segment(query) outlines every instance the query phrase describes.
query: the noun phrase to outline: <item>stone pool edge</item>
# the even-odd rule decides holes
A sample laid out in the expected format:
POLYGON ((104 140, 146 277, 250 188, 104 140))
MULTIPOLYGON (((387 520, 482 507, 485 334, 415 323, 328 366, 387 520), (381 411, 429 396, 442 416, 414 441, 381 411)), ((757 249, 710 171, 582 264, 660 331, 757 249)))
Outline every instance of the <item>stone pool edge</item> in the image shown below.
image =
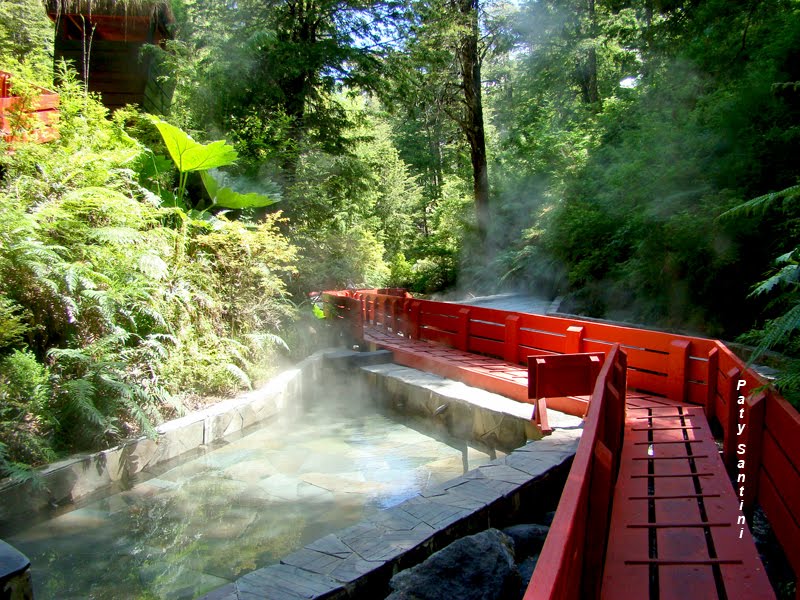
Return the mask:
POLYGON ((118 446, 92 454, 76 455, 49 465, 39 471, 36 481, 14 482, 7 479, 0 481, 0 522, 36 512, 48 507, 75 502, 103 488, 131 477, 148 467, 173 459, 187 452, 219 440, 259 422, 276 416, 289 407, 290 401, 300 397, 304 387, 316 380, 324 358, 332 349, 323 349, 309 356, 290 369, 281 372, 260 388, 223 401, 162 424, 156 428, 157 438, 153 439, 143 436, 125 441, 118 446))
POLYGON ((252 600, 259 598, 282 600, 348 600, 384 597, 388 592, 388 581, 400 570, 413 566, 457 539, 493 527, 500 527, 527 520, 555 506, 565 481, 580 439, 580 430, 564 429, 555 431, 544 439, 530 442, 507 456, 492 461, 357 524, 321 538, 286 556, 277 564, 258 569, 201 597, 200 600, 252 600))

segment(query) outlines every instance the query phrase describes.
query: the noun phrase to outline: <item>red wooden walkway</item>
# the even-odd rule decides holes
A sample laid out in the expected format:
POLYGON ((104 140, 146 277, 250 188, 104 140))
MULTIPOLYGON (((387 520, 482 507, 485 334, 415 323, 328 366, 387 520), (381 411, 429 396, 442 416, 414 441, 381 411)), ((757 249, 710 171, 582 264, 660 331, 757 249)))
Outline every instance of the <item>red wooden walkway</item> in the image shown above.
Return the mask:
POLYGON ((396 362, 430 371, 525 402, 537 402, 535 390, 553 390, 554 375, 572 381, 597 378, 589 401, 577 398, 548 399, 548 406, 586 417, 583 435, 549 534, 524 600, 603 598, 775 598, 744 517, 759 502, 796 574, 800 569, 800 415, 773 391, 758 391, 764 382, 744 366, 721 342, 592 322, 546 317, 417 300, 396 289, 324 293, 328 313, 349 326, 355 338, 393 351, 396 362), (722 453, 711 433, 709 422, 713 417, 723 430, 722 453), (605 364, 597 376, 597 356, 605 356, 605 364), (571 364, 581 371, 564 371, 571 364), (735 491, 729 473, 736 479, 735 491))
POLYGON ((650 396, 627 394, 625 427, 619 473, 614 491, 609 535, 602 586, 602 599, 651 598, 685 600, 689 598, 735 598, 750 599, 774 597, 720 456, 719 451, 701 408, 650 396))

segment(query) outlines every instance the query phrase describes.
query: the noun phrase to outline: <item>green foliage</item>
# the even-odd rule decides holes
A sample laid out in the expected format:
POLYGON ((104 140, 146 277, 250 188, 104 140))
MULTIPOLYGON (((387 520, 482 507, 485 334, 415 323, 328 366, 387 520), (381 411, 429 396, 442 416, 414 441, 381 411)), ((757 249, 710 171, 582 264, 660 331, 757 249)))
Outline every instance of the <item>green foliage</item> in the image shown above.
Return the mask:
POLYGON ((22 308, 4 295, 0 295, 0 353, 6 348, 20 343, 23 339, 24 334, 28 332, 29 328, 25 321, 25 316, 22 308))
POLYGON ((0 361, 0 475, 7 474, 14 475, 16 479, 24 479, 29 475, 24 466, 50 460, 55 455, 49 446, 55 422, 55 414, 50 405, 50 376, 49 369, 37 361, 35 356, 28 351, 15 350, 0 361))
POLYGON ((796 5, 772 1, 749 10, 729 3, 674 3, 645 10, 641 3, 594 3, 593 15, 584 3, 536 2, 522 8, 518 18, 519 52, 516 59, 493 66, 499 82, 489 95, 498 132, 498 164, 508 179, 500 188, 498 215, 509 215, 505 229, 522 232, 521 238, 500 237, 499 270, 509 274, 508 283, 551 288, 550 279, 561 277, 553 292, 567 295, 571 310, 699 331, 712 335, 733 335, 751 326, 762 299, 748 297, 748 283, 758 279, 766 261, 795 247, 796 227, 771 213, 759 222, 754 218, 766 201, 765 192, 794 184, 798 166, 797 95, 784 82, 798 80, 794 50, 799 34, 796 5), (507 210, 506 202, 527 186, 535 194, 526 203, 537 208, 526 215, 507 210), (586 67, 596 60, 597 102, 587 95, 586 67), (732 219, 717 220, 720 214, 757 196, 732 219))
POLYGON ((389 278, 388 262, 399 252, 407 252, 413 242, 416 227, 414 210, 421 203, 419 186, 392 143, 390 127, 369 99, 344 99, 340 101, 347 105, 361 125, 350 132, 352 152, 340 156, 309 149, 298 162, 295 183, 286 193, 286 213, 301 251, 299 278, 294 281, 295 289, 303 294, 336 286, 352 286, 383 287, 389 278))
POLYGON ((46 14, 44 4, 37 0, 4 0, 0 5, 0 69, 43 86, 52 85, 52 59, 54 32, 52 23, 46 14))
MULTIPOLYGON (((167 149, 179 173, 179 183, 177 195, 177 200, 182 203, 185 195, 188 173, 196 171, 204 172, 210 169, 233 164, 236 160, 238 155, 235 149, 221 140, 216 141, 206 144, 197 143, 186 133, 179 128, 153 116, 152 119, 162 136, 167 149)), ((206 183, 207 188, 210 183, 206 183)))
MULTIPOLYGON (((277 215, 250 224, 164 205, 163 199, 143 187, 147 163, 157 155, 122 129, 126 122, 144 123, 130 112, 111 121, 96 99, 83 93, 74 78, 65 70, 61 89, 61 137, 48 145, 21 144, 2 158, 0 245, 0 397, 0 439, 5 457, 0 469, 24 477, 20 465, 42 463, 60 452, 101 448, 137 432, 151 433, 161 419, 180 413, 184 394, 231 393, 264 378, 282 341, 277 335, 294 314, 284 283, 294 271, 295 249, 280 232, 277 215)), ((167 127, 167 146, 174 146, 184 172, 230 160, 232 148, 188 142, 167 127)), ((132 134, 159 142, 145 125, 131 128, 132 134)))
POLYGON ((278 199, 267 195, 254 192, 242 193, 220 183, 220 179, 224 182, 226 177, 221 173, 213 175, 207 171, 202 171, 201 176, 204 186, 212 201, 212 206, 220 208, 237 209, 259 208, 268 206, 278 201, 278 199))

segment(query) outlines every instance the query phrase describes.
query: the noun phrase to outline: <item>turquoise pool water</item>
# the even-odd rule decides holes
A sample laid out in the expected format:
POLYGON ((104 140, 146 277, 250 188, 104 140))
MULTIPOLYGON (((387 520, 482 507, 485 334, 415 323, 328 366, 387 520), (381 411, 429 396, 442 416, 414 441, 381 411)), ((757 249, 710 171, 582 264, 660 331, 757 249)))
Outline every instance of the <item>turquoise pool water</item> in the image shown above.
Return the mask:
POLYGON ((352 524, 382 508, 392 506, 437 483, 441 483, 489 461, 491 457, 460 442, 438 440, 362 405, 341 405, 318 407, 297 420, 278 419, 218 446, 190 460, 141 475, 129 489, 86 503, 43 522, 4 533, 5 539, 31 558, 36 600, 193 598, 224 584, 249 571, 278 561, 280 557, 326 534, 352 524))

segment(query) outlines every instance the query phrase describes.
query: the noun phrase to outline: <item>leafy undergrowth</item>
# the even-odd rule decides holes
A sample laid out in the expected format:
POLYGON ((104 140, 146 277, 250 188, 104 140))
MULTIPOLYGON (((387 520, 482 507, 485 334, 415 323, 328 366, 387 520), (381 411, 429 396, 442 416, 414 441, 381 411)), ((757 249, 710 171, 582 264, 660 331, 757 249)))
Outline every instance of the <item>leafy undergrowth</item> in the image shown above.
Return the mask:
POLYGON ((110 119, 99 102, 68 77, 61 87, 60 139, 47 145, 19 144, 0 158, 0 462, 0 475, 26 476, 30 468, 66 453, 104 448, 129 435, 152 432, 156 423, 182 413, 184 398, 194 407, 199 396, 227 396, 269 375, 284 331, 296 311, 286 292, 286 281, 295 270, 296 250, 280 231, 281 215, 275 212, 256 221, 229 218, 222 212, 197 212, 175 202, 167 184, 175 172, 145 178, 153 153, 124 130, 125 111, 110 119))

